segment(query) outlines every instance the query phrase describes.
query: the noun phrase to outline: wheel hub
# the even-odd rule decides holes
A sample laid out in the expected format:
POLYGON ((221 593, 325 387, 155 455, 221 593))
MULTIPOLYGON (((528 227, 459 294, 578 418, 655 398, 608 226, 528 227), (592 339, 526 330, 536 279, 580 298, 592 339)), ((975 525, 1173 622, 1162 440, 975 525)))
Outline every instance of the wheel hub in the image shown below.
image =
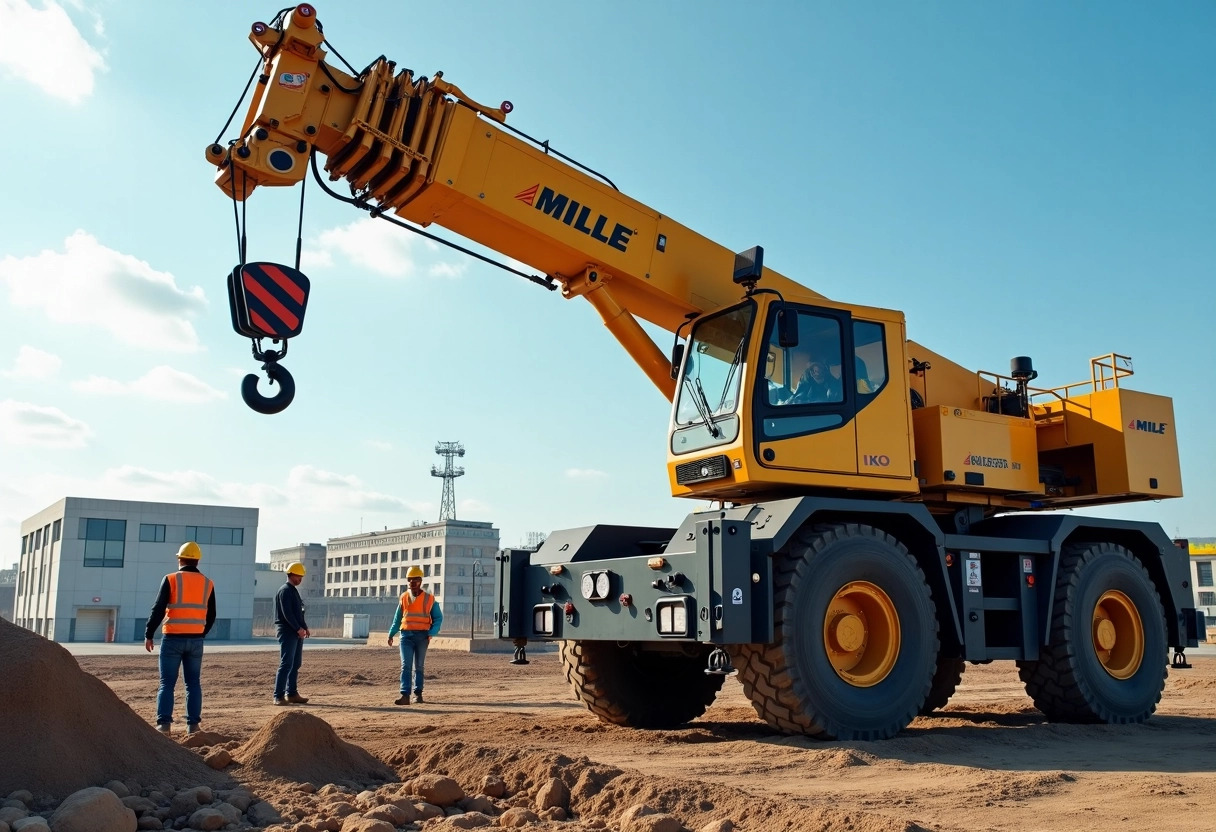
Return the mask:
POLYGON ((1128 679, 1138 671, 1144 657, 1145 643, 1143 624, 1137 608, 1132 600, 1124 593, 1116 590, 1108 590, 1097 600, 1092 617, 1092 644, 1097 658, 1107 672, 1116 679, 1128 679))
POLYGON ((881 588, 871 582, 859 581, 843 585, 832 598, 825 613, 823 631, 824 645, 829 661, 840 678, 856 687, 868 687, 878 684, 889 675, 899 655, 901 636, 899 622, 894 603, 881 588))

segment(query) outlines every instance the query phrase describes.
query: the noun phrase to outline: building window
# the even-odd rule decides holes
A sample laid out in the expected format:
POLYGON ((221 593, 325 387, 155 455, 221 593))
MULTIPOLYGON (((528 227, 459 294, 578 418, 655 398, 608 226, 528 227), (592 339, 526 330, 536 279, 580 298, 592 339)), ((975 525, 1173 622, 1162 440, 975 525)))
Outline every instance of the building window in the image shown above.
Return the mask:
POLYGON ((374 564, 378 563, 378 553, 371 553, 370 559, 370 563, 374 564))
POLYGON ((435 556, 438 558, 442 556, 442 549, 443 549, 442 545, 437 545, 435 548, 435 556))
POLYGON ((398 568, 394 566, 391 570, 391 580, 398 580, 398 568))
POLYGON ((429 547, 424 547, 423 553, 423 557, 426 559, 430 559, 430 547, 428 546, 429 547))
POLYGON ((1213 586, 1213 570, 1211 561, 1196 562, 1197 576, 1197 585, 1204 587, 1213 586))
POLYGON ((1216 606, 1216 592, 1210 591, 1198 592, 1198 605, 1207 607, 1216 606))
POLYGON ((140 542, 165 542, 165 525, 161 524, 140 524, 139 531, 139 538, 140 542))
POLYGON ((457 567, 458 571, 457 576, 461 577, 465 577, 465 568, 466 568, 464 564, 459 564, 457 567))
POLYGON ((122 568, 124 561, 126 520, 80 518, 79 537, 85 540, 84 567, 107 567, 122 568))
POLYGON ((391 553, 391 562, 398 562, 399 551, 394 549, 391 553))
POLYGON ((433 594, 437 597, 441 594, 441 586, 437 584, 436 584, 435 588, 434 586, 433 594))
POLYGON ((423 566, 424 572, 424 576, 430 577, 431 573, 431 564, 427 564, 423 566))
POLYGON ((34 534, 35 540, 33 548, 36 550, 41 548, 42 542, 42 533, 41 529, 37 529, 34 534))
POLYGON ((243 528, 192 526, 185 526, 185 540, 211 545, 243 545, 243 528))
POLYGON ((61 520, 55 520, 53 524, 52 541, 53 542, 60 540, 61 534, 61 520))
POLYGON ((434 564, 434 576, 439 577, 441 573, 442 564, 434 564))
POLYGON ((380 573, 379 580, 383 581, 388 579, 387 571, 388 572, 387 568, 381 568, 380 573))

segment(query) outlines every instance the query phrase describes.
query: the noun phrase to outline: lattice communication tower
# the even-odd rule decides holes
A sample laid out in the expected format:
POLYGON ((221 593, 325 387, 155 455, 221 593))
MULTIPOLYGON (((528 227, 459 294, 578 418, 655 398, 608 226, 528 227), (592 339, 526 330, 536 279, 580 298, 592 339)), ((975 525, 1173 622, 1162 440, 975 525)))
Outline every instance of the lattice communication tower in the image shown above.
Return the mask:
POLYGON ((444 479, 443 486, 439 521, 455 519, 454 479, 465 474, 463 467, 455 467, 453 458, 465 456, 465 450, 460 442, 438 442, 435 448, 435 453, 446 458, 442 469, 433 465, 431 475, 444 479))

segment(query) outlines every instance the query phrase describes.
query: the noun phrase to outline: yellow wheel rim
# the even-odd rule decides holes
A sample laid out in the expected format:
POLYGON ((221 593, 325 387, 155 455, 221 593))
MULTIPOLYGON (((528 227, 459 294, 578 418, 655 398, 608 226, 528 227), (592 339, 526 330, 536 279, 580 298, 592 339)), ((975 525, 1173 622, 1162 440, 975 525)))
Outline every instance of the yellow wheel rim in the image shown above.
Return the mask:
POLYGON ((856 687, 870 687, 883 681, 891 671, 899 655, 901 640, 900 626, 895 607, 889 596, 875 584, 860 581, 846 584, 835 593, 825 613, 823 631, 824 644, 829 661, 841 679, 856 687))
POLYGON ((1092 623, 1092 638, 1095 654, 1107 672, 1113 677, 1120 680, 1132 677, 1140 667, 1144 656, 1145 640, 1142 621, 1134 602, 1125 594, 1116 590, 1108 590, 1098 600, 1093 612, 1092 623))

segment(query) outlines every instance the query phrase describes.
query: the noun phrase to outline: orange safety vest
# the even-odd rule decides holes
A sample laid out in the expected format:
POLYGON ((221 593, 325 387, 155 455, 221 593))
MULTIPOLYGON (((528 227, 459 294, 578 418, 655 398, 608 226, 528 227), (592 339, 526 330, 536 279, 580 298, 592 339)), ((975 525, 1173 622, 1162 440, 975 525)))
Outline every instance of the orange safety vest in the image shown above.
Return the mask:
POLYGON ((415 599, 408 590, 401 595, 401 605, 403 613, 402 622, 402 630, 411 631, 429 631, 432 624, 431 611, 434 601, 434 596, 424 591, 415 599))
POLYGON ((191 635, 200 636, 204 633, 209 602, 213 592, 213 582, 200 572, 179 571, 166 576, 170 586, 170 597, 163 626, 163 634, 168 635, 191 635))

